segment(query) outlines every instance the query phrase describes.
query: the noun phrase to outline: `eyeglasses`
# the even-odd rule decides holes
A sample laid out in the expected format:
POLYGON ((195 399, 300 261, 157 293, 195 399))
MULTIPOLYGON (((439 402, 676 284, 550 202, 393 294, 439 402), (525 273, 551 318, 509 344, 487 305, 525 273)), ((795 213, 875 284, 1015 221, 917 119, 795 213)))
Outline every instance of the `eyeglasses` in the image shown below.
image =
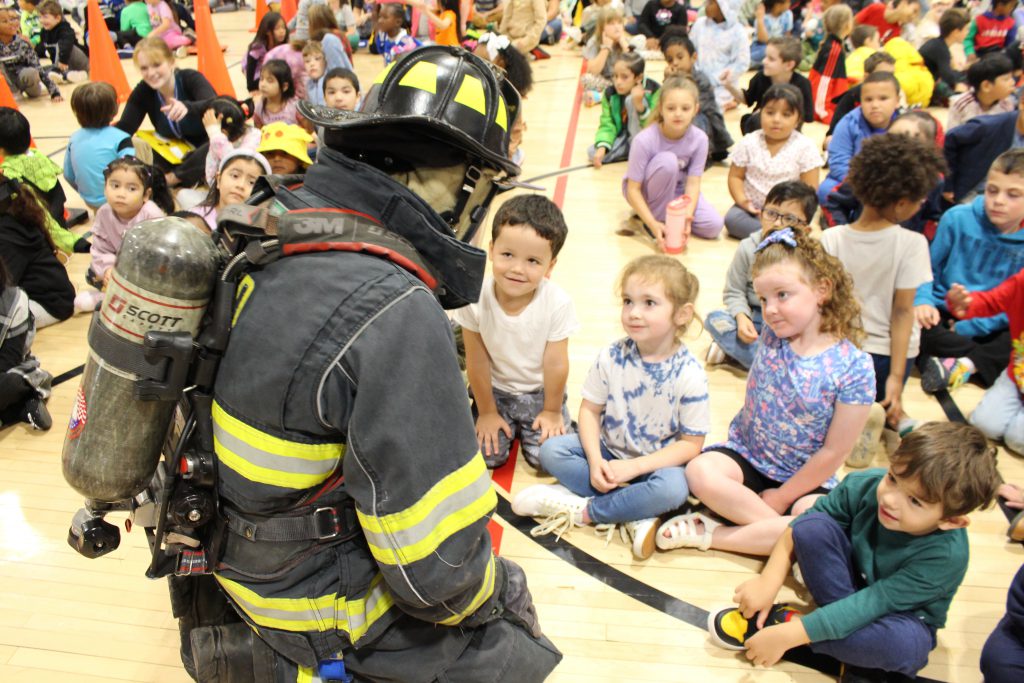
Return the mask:
POLYGON ((762 218, 773 224, 779 222, 787 226, 807 226, 806 221, 792 214, 784 214, 770 208, 765 208, 761 213, 762 218))

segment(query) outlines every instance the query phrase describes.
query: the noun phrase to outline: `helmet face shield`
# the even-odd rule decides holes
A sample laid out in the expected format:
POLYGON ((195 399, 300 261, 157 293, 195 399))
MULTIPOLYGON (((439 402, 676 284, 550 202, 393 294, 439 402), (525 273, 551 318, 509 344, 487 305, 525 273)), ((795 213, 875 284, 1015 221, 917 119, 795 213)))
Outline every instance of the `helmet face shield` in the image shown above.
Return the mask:
POLYGON ((450 166, 455 159, 504 172, 508 176, 518 175, 520 169, 510 160, 508 151, 512 125, 519 113, 520 96, 493 65, 463 49, 443 46, 427 46, 413 51, 388 65, 369 89, 361 112, 340 111, 302 103, 299 110, 316 125, 324 127, 324 141, 328 146, 384 169, 427 165, 436 167, 450 166))

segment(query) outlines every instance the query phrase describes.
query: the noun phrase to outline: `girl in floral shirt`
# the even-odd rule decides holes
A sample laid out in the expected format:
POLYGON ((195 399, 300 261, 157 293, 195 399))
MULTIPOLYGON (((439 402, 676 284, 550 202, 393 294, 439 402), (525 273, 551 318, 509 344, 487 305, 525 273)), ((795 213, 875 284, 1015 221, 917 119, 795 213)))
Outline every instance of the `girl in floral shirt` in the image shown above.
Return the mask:
POLYGON ((856 346, 863 333, 851 279, 837 258, 828 255, 818 241, 788 228, 773 233, 758 246, 752 271, 754 288, 760 298, 766 324, 749 374, 744 405, 730 425, 727 441, 707 449, 687 465, 686 474, 691 491, 713 512, 737 524, 728 528, 697 512, 672 518, 660 527, 656 542, 661 549, 691 547, 767 555, 790 520, 837 484, 834 476, 864 429, 876 389, 871 357, 856 346))

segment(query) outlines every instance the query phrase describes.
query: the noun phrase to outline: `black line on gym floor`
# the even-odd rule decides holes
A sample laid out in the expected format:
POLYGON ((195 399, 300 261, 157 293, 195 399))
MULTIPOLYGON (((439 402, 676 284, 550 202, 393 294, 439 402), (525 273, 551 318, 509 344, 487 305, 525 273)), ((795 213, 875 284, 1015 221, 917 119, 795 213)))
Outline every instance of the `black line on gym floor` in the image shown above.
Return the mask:
POLYGON ((84 364, 58 375, 52 379, 51 386, 56 386, 79 376, 84 372, 84 364))
MULTIPOLYGON (((551 535, 532 537, 529 531, 537 524, 533 519, 522 517, 514 513, 508 500, 499 495, 497 514, 509 524, 564 561, 612 588, 636 599, 644 604, 701 630, 706 630, 709 612, 685 602, 630 576, 584 551, 571 543, 561 542, 551 535)), ((783 659, 813 669, 827 675, 838 675, 838 662, 830 657, 815 654, 806 646, 789 651, 783 659)), ((933 679, 918 676, 915 681, 922 683, 942 683, 933 679)), ((899 676, 892 676, 889 680, 899 680, 899 676)))

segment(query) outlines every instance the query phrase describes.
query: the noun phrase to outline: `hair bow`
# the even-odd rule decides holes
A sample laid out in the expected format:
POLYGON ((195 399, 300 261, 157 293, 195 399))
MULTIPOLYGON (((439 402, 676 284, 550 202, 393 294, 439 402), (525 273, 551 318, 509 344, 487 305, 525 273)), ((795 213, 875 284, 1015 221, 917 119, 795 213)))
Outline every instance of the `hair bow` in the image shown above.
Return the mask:
POLYGON ((501 50, 507 49, 511 44, 509 36, 492 33, 481 35, 479 42, 486 45, 489 60, 493 62, 496 58, 501 50))
POLYGON ((798 246, 793 229, 789 227, 773 232, 761 241, 755 249, 755 253, 760 251, 773 244, 784 244, 795 249, 798 246))

